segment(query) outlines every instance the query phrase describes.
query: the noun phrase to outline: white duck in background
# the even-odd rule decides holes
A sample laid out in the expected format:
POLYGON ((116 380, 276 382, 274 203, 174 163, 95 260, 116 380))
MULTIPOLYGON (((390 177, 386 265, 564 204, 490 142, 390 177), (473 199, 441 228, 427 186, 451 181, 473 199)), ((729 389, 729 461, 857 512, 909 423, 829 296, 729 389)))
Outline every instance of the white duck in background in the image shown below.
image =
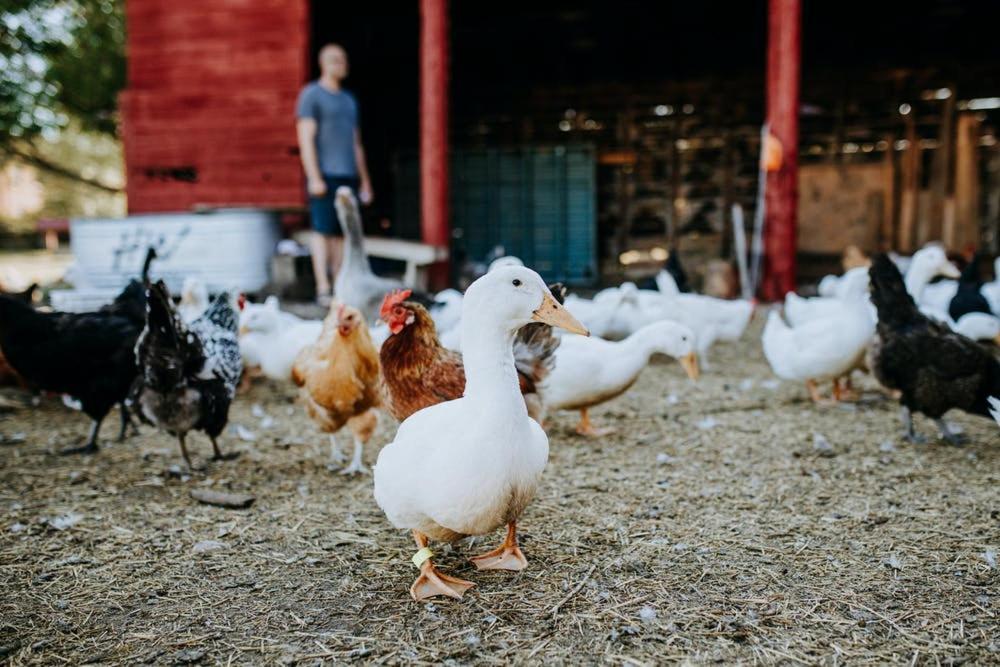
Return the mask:
POLYGON ((463 297, 462 293, 455 289, 450 288, 438 292, 434 297, 434 305, 428 310, 439 333, 452 330, 458 326, 461 318, 462 303, 463 297))
POLYGON ((206 285, 198 279, 192 276, 188 276, 183 283, 178 310, 179 315, 185 324, 189 324, 194 321, 204 313, 210 302, 209 292, 206 285))
POLYGON ((356 200, 349 187, 341 187, 336 190, 335 205, 345 235, 344 254, 335 282, 335 297, 340 302, 357 308, 369 324, 378 321, 379 306, 387 293, 404 287, 401 281, 380 277, 372 271, 364 246, 364 237, 360 211, 356 200))
POLYGON ((297 356, 302 349, 316 342, 322 330, 322 320, 306 320, 281 310, 278 298, 271 296, 262 304, 246 304, 240 315, 240 349, 246 367, 258 367, 266 377, 280 381, 290 380, 292 367, 297 356))
POLYGON ((573 294, 568 295, 565 301, 565 307, 589 329, 592 335, 604 338, 626 337, 631 330, 628 324, 629 312, 638 305, 637 298, 637 290, 633 283, 626 283, 619 287, 606 288, 597 293, 593 299, 586 299, 573 294))
POLYGON ((615 342, 593 337, 588 338, 564 336, 555 354, 555 366, 546 381, 543 390, 546 406, 552 409, 580 410, 580 421, 576 428, 577 434, 594 437, 610 433, 611 429, 595 429, 589 418, 588 409, 622 395, 633 385, 653 354, 659 353, 678 359, 688 376, 693 380, 698 378, 698 364, 695 335, 690 329, 679 323, 665 320, 646 325, 624 340, 615 342))
POLYGON ((991 311, 996 315, 1000 316, 1000 256, 994 260, 994 280, 984 283, 980 291, 986 299, 989 304, 991 311))
POLYGON ((984 313, 974 313, 966 313, 956 322, 948 322, 954 331, 974 340, 983 341, 990 341, 1000 346, 1000 318, 984 313))
POLYGON ((833 296, 805 298, 799 296, 793 292, 787 292, 784 303, 784 317, 793 328, 813 319, 819 319, 834 316, 840 312, 845 300, 867 300, 869 282, 868 267, 859 267, 847 271, 838 283, 833 296))
POLYGON ((955 279, 960 278, 960 272, 948 259, 944 250, 940 245, 932 244, 922 248, 913 255, 904 276, 904 282, 907 290, 918 305, 924 305, 947 311, 949 303, 957 290, 956 280, 942 281, 932 285, 931 280, 938 276, 955 279))
POLYGON ((465 296, 461 321, 466 382, 464 397, 419 410, 401 423, 394 440, 381 450, 374 471, 374 497, 394 527, 412 531, 418 550, 412 561, 421 569, 409 592, 418 601, 437 595, 460 598, 474 583, 440 573, 433 563, 429 539, 452 542, 467 536, 485 534, 507 524, 507 537, 500 548, 472 559, 478 569, 522 570, 528 564, 517 544, 516 522, 534 494, 548 458, 548 439, 541 427, 529 417, 519 387, 512 347, 517 329, 535 320, 586 335, 586 329, 566 310, 560 306, 538 274, 524 267, 504 267, 482 276, 470 285, 465 296))
POLYGON ((771 310, 762 337, 764 353, 773 371, 779 378, 805 382, 811 399, 817 403, 823 402, 816 383, 833 380, 834 398, 838 400, 842 397, 840 378, 845 377, 860 364, 875 332, 875 322, 870 314, 868 302, 858 299, 841 301, 839 312, 827 317, 810 320, 796 327, 786 324, 777 310, 771 310))

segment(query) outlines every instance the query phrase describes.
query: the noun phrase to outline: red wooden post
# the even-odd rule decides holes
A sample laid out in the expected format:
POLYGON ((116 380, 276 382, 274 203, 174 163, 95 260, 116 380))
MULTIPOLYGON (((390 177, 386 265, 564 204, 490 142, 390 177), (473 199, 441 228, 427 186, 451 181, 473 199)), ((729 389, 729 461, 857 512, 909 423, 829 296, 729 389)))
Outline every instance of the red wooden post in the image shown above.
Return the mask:
POLYGON ((796 273, 798 172, 797 168, 801 29, 801 0, 769 0, 767 68, 767 120, 770 132, 781 143, 781 167, 767 173, 766 214, 764 233, 764 278, 762 286, 763 297, 768 300, 781 300, 787 292, 795 289, 796 273))
MULTIPOLYGON (((420 0, 421 37, 420 43, 420 138, 421 194, 421 226, 423 242, 447 248, 450 242, 449 177, 449 57, 448 0, 420 0)), ((435 288, 447 282, 447 266, 432 270, 430 277, 435 288)))

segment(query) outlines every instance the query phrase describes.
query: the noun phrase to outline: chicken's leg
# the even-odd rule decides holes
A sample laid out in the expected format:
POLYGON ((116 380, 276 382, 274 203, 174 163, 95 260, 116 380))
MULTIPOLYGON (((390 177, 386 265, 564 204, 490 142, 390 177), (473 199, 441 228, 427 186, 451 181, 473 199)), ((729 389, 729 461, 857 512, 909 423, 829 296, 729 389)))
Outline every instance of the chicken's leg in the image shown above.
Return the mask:
POLYGON ((350 463, 340 471, 340 474, 346 475, 350 475, 358 473, 363 474, 368 472, 367 468, 363 463, 362 457, 364 444, 358 436, 354 434, 353 438, 354 444, 354 451, 350 463))
POLYGON ((342 463, 346 458, 341 450, 335 433, 330 433, 329 435, 330 457, 333 463, 342 463))
POLYGON ((419 602, 431 597, 441 595, 461 599, 466 591, 473 587, 474 583, 444 574, 437 570, 432 561, 433 554, 429 550, 427 536, 416 530, 412 531, 418 550, 413 562, 419 566, 421 573, 410 587, 410 593, 414 600, 419 602))
POLYGON ((503 544, 496 549, 470 559, 479 570, 496 569, 514 571, 519 571, 527 568, 527 561, 519 548, 516 533, 516 521, 511 521, 508 525, 507 535, 503 544))
POLYGON ((215 436, 209 436, 214 450, 213 460, 217 461, 224 460, 232 460, 238 458, 241 452, 233 451, 227 454, 222 453, 219 447, 215 436))
POLYGON ((590 420, 589 415, 588 408, 582 408, 580 411, 580 420, 575 429, 578 434, 588 437, 600 437, 608 435, 616 431, 612 428, 603 428, 599 429, 593 426, 590 420))
POLYGON ((193 471, 194 467, 191 461, 189 454, 187 450, 185 439, 186 439, 186 434, 181 433, 178 437, 180 448, 184 459, 188 467, 189 471, 193 471))
POLYGON ((348 466, 341 470, 341 474, 348 475, 358 473, 367 473, 368 469, 364 465, 362 460, 364 444, 368 441, 376 428, 378 423, 378 418, 375 410, 368 410, 362 414, 352 417, 346 422, 353 435, 354 447, 352 459, 348 466))
POLYGON ((79 446, 67 448, 59 451, 59 455, 92 454, 98 452, 99 448, 97 444, 97 438, 103 417, 100 419, 93 419, 89 436, 87 442, 79 446))
POLYGON ((922 444, 926 443, 926 437, 916 432, 913 422, 911 410, 907 407, 902 405, 901 412, 901 417, 904 428, 903 438, 906 440, 915 444, 922 444))
POLYGON ((121 423, 118 438, 118 442, 122 442, 128 437, 128 427, 131 426, 134 434, 138 436, 139 432, 138 427, 132 419, 131 415, 125 403, 123 402, 119 404, 120 410, 120 415, 121 423))
POLYGON ((940 432, 941 437, 953 446, 959 447, 965 445, 969 439, 961 433, 952 430, 948 423, 939 418, 934 420, 940 432))

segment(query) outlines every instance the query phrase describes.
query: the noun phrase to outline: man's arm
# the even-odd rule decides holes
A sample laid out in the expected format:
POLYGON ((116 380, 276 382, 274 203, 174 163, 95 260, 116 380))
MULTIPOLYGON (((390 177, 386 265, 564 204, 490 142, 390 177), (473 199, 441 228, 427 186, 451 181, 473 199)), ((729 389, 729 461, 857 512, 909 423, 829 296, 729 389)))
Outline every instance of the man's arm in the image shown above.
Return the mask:
POLYGON ((308 191, 310 195, 318 197, 326 193, 326 186, 319 165, 315 141, 317 130, 316 120, 312 118, 299 118, 296 125, 300 158, 307 177, 308 191))
POLYGON ((361 139, 360 130, 356 129, 354 145, 355 157, 360 183, 359 195, 362 203, 367 204, 372 203, 374 195, 371 184, 369 173, 367 167, 365 151, 361 139))

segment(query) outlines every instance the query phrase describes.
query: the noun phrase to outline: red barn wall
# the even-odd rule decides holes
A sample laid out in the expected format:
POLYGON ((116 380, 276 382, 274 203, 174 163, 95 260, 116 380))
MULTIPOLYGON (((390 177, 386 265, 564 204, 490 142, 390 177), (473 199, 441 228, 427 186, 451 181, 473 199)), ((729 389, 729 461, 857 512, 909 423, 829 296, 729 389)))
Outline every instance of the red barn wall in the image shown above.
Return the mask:
POLYGON ((126 5, 127 27, 128 84, 120 99, 127 178, 128 208, 132 213, 185 210, 197 205, 282 207, 302 205, 305 195, 295 142, 294 107, 298 91, 308 76, 309 20, 308 0, 128 0, 126 5))

